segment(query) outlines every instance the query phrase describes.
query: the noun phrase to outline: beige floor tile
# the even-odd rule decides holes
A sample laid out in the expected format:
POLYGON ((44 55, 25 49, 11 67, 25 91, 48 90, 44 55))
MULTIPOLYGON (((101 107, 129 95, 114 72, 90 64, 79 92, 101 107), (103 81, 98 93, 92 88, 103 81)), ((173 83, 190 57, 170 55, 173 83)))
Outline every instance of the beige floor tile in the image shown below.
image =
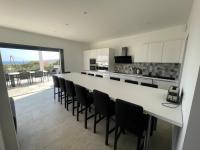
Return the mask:
MULTIPOLYGON (((97 132, 95 135, 93 132, 93 118, 88 123, 88 128, 86 131, 84 128, 83 115, 80 115, 80 121, 78 122, 76 121, 76 117, 73 117, 71 111, 66 111, 62 105, 53 99, 53 90, 51 89, 49 90, 44 90, 44 91, 32 94, 26 96, 16 97, 16 102, 15 100, 18 125, 18 138, 20 145, 21 150, 113 150, 114 134, 111 134, 109 138, 109 146, 105 146, 105 121, 100 122, 97 126, 97 132)), ((162 121, 158 121, 158 128, 156 133, 151 137, 150 150, 170 150, 171 138, 171 129, 170 125, 162 121)), ((122 134, 119 140, 118 145, 118 150, 130 150, 136 148, 137 138, 131 134, 127 133, 124 135, 122 134)))

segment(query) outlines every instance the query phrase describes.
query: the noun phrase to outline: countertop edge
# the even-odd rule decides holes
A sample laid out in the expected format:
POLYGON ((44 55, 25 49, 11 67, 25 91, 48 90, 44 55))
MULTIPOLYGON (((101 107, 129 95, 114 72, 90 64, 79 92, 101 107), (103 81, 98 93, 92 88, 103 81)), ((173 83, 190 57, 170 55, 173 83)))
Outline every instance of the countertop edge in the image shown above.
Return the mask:
POLYGON ((138 78, 142 78, 155 80, 169 82, 177 83, 180 81, 176 80, 171 80, 158 78, 150 77, 142 76, 142 75, 128 74, 119 73, 108 71, 99 71, 85 70, 85 72, 101 73, 104 74, 114 74, 124 76, 134 77, 138 78))

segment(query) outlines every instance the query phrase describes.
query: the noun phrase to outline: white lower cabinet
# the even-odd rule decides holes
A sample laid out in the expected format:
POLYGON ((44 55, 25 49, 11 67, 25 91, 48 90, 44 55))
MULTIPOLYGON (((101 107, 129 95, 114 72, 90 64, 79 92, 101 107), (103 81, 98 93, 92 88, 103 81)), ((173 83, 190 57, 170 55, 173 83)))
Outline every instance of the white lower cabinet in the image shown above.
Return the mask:
POLYGON ((158 86, 158 88, 163 89, 164 89, 168 90, 170 86, 178 86, 178 83, 177 82, 165 81, 158 80, 154 80, 154 84, 157 84, 158 86))
POLYGON ((170 86, 178 86, 178 81, 163 80, 152 78, 141 77, 140 75, 138 78, 136 74, 136 76, 130 75, 131 76, 127 75, 114 73, 109 72, 105 73, 93 71, 86 71, 89 73, 98 74, 103 75, 104 78, 110 78, 111 76, 114 77, 120 78, 121 83, 122 82, 126 82, 124 81, 127 80, 138 81, 139 86, 142 82, 145 83, 154 84, 158 85, 159 90, 160 89, 163 89, 168 90, 170 86))

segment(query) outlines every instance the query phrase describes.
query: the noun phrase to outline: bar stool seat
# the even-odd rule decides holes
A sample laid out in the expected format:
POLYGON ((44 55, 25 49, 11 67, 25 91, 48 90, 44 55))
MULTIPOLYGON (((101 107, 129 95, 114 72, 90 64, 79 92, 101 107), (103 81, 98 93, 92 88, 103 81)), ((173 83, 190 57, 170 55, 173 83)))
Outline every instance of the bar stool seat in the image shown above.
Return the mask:
POLYGON ((108 94, 102 92, 97 90, 95 90, 93 91, 94 101, 95 110, 94 125, 94 133, 96 133, 96 127, 97 123, 99 123, 105 116, 106 120, 106 131, 105 144, 108 145, 108 142, 109 134, 113 132, 115 128, 110 129, 109 124, 110 124, 110 120, 113 115, 115 115, 115 102, 110 99, 108 95, 108 94), (97 116, 99 113, 99 118, 97 121, 97 116), (101 117, 102 116, 104 117, 101 117))
POLYGON ((75 89, 77 97, 77 121, 79 121, 79 113, 83 113, 81 112, 85 111, 85 116, 84 120, 85 124, 84 122, 85 125, 84 125, 87 130, 87 120, 88 120, 93 117, 94 117, 94 115, 88 116, 88 111, 93 103, 93 95, 90 93, 89 92, 85 87, 79 85, 75 85, 75 89), (82 107, 80 111, 79 109, 80 105, 84 107, 83 109, 82 107))
POLYGON ((53 78, 54 88, 54 101, 56 98, 56 93, 58 96, 58 101, 60 101, 60 89, 59 78, 58 77, 53 75, 52 78, 53 78), (57 93, 56 91, 57 89, 57 93))

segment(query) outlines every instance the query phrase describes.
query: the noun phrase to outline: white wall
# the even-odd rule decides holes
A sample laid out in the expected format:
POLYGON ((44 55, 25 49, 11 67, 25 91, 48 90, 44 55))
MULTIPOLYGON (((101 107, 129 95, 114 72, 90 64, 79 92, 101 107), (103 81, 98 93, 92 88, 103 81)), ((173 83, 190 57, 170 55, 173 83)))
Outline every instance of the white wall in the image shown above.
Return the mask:
POLYGON ((137 50, 141 48, 141 44, 142 45, 145 43, 161 41, 175 40, 180 39, 184 40, 185 38, 185 25, 178 25, 180 26, 176 26, 159 30, 154 31, 130 36, 112 39, 110 40, 103 41, 92 43, 90 46, 91 49, 108 47, 109 48, 114 48, 115 50, 115 55, 121 55, 121 48, 125 46, 127 46, 129 49, 129 55, 134 55, 134 50, 137 50))
POLYGON ((194 150, 192 149, 197 149, 199 148, 199 144, 200 130, 199 131, 200 123, 199 118, 200 110, 199 112, 200 104, 200 71, 199 69, 199 73, 194 96, 191 109, 190 116, 188 121, 188 125, 184 142, 183 149, 183 150, 187 150, 189 149, 194 150))
POLYGON ((1 129, 1 125, 0 127, 0 150, 5 150, 5 148, 4 144, 3 137, 1 129))
MULTIPOLYGON (((181 82, 181 86, 184 90, 184 96, 182 105, 184 126, 183 127, 180 131, 178 138, 177 150, 188 149, 185 147, 187 147, 184 143, 184 142, 186 131, 187 131, 188 121, 190 114, 191 106, 193 102, 194 93, 198 75, 200 63, 200 21, 199 17, 200 11, 200 1, 198 0, 194 0, 194 2, 189 22, 189 26, 188 30, 189 36, 185 59, 183 69, 182 77, 181 82), (183 144, 184 144, 184 146, 183 148, 183 144)), ((199 110, 200 106, 198 106, 198 112, 196 119, 199 123, 199 119, 200 111, 199 110)), ((188 143, 190 140, 191 144, 195 144, 192 142, 196 142, 190 139, 186 139, 185 143, 188 143)), ((187 134, 192 134, 189 136, 192 136, 193 132, 187 132, 187 134)), ((195 132, 199 132, 199 127, 198 127, 195 132)), ((199 147, 199 143, 196 143, 198 146, 199 147)), ((199 138, 198 136, 198 140, 199 142, 199 138)), ((196 149, 198 149, 197 146, 196 149)))
MULTIPOLYGON (((8 94, 3 71, 3 67, 1 59, 1 54, 0 57, 0 92, 0 122, 1 132, 3 139, 4 145, 6 150, 18 150, 18 145, 16 135, 13 118, 12 115, 10 104, 8 98, 8 94)), ((1 139, 0 141, 1 143, 1 139)))
POLYGON ((51 37, 33 33, 10 29, 0 27, 0 42, 12 43, 28 45, 41 46, 45 47, 60 48, 64 49, 65 66, 65 70, 76 71, 81 71, 83 67, 83 55, 82 50, 87 49, 88 49, 89 45, 86 43, 77 42, 69 40, 67 40, 51 37))

